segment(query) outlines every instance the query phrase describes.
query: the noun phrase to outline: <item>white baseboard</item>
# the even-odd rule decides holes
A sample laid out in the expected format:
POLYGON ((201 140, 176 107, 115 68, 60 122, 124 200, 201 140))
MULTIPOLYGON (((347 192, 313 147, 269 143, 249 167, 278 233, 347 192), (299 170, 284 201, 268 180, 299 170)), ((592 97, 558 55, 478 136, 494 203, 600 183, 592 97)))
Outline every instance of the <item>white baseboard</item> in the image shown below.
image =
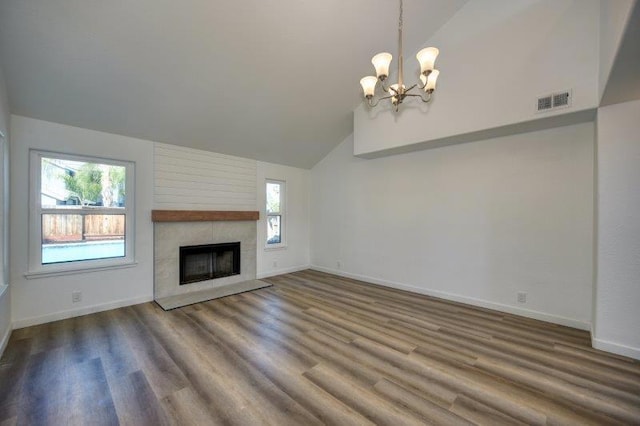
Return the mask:
MULTIPOLYGON (((9 317, 8 321, 8 326, 4 333, 4 334, 0 340, 0 358, 1 358, 7 345, 13 328, 9 317)), ((0 284, 0 299, 5 298, 3 297, 8 297, 8 285, 0 284)))
POLYGON ((319 266, 311 265, 310 269, 368 282, 375 284, 444 299, 499 311, 566 326, 588 331, 591 329, 591 324, 579 320, 513 306, 465 296, 457 294, 422 288, 396 282, 383 280, 373 277, 336 270, 319 266))
POLYGON ((592 344, 593 348, 604 351, 640 360, 640 348, 636 348, 600 339, 595 338, 592 331, 592 344))
POLYGON ((266 272, 258 273, 257 275, 257 279, 261 279, 284 274, 296 272, 308 269, 312 266, 309 265, 305 265, 301 266, 298 266, 286 268, 279 269, 266 272))
POLYGON ((1 358, 8 344, 10 336, 12 331, 12 327, 11 324, 10 324, 1 340, 0 341, 0 358, 1 358))
POLYGON ((79 316, 85 315, 132 305, 153 301, 153 295, 149 296, 144 296, 136 298, 120 300, 107 303, 83 307, 54 313, 41 316, 26 318, 13 321, 13 328, 16 329, 27 327, 79 316))

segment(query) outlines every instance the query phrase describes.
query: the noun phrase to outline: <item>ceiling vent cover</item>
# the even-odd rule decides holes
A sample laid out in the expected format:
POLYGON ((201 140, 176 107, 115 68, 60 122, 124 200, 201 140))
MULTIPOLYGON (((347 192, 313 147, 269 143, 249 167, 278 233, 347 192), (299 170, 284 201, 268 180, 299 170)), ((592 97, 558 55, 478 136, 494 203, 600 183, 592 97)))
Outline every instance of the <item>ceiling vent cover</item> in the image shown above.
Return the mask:
POLYGON ((564 107, 569 106, 569 103, 570 95, 568 91, 556 94, 553 95, 553 107, 555 108, 560 107, 564 107))
POLYGON ((538 98, 537 103, 537 111, 543 111, 548 110, 552 108, 552 96, 544 96, 546 97, 542 97, 538 98))
POLYGON ((553 110, 561 108, 565 108, 570 107, 571 103, 571 96, 572 98, 571 90, 567 90, 555 93, 543 96, 537 98, 536 112, 544 112, 553 110))

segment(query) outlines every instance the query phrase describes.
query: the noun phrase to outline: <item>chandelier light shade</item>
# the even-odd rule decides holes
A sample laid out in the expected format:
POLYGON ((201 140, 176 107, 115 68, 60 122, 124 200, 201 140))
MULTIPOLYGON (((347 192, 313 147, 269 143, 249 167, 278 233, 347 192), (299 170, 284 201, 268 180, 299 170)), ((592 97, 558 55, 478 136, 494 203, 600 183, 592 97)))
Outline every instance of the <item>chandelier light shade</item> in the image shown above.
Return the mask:
POLYGON ((382 99, 389 99, 397 112, 401 103, 408 97, 418 97, 425 103, 430 101, 432 95, 436 88, 436 82, 439 74, 438 70, 434 68, 436 59, 439 53, 438 49, 434 47, 428 47, 419 51, 416 56, 420 66, 419 82, 407 88, 404 83, 403 68, 403 1, 399 0, 400 8, 398 30, 398 82, 385 88, 385 81, 389 75, 389 68, 393 58, 390 53, 384 52, 376 54, 371 60, 376 72, 376 76, 368 76, 359 80, 369 107, 375 107, 382 99), (375 94, 378 83, 385 94, 374 101, 375 94), (424 90, 425 94, 409 93, 414 87, 424 90))
MULTIPOLYGON (((399 102, 399 95, 397 94, 401 93, 401 91, 397 88, 401 87, 396 83, 397 84, 392 84, 389 88, 388 92, 390 95, 392 104, 396 106, 399 102)), ((402 93, 403 92, 406 91, 406 87, 403 83, 402 88, 402 93)))
POLYGON ((437 57, 439 53, 438 49, 434 47, 429 47, 419 51, 416 57, 420 65, 422 75, 428 74, 434 70, 434 64, 437 57))
POLYGON ((376 71, 377 77, 383 81, 388 77, 390 64, 392 60, 392 55, 386 52, 382 52, 374 56, 371 61, 374 66, 376 71))
POLYGON ((373 97, 378 79, 377 77, 372 76, 368 76, 361 79, 360 83, 363 89, 365 96, 369 96, 373 97))
POLYGON ((426 92, 431 91, 431 92, 435 91, 437 78, 439 74, 439 70, 434 70, 428 74, 428 77, 423 74, 420 75, 420 80, 422 84, 424 87, 424 91, 426 92))
POLYGON ((429 73, 426 84, 424 88, 425 92, 432 93, 436 88, 436 82, 440 71, 435 69, 429 73))

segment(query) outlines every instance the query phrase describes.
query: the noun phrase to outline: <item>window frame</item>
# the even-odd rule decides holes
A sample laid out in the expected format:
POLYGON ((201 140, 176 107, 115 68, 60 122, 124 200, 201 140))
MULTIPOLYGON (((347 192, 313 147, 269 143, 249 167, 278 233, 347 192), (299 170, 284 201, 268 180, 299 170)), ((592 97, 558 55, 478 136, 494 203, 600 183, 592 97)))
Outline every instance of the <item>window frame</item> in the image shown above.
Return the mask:
POLYGON ((8 242, 9 238, 9 225, 8 220, 9 214, 9 202, 8 198, 9 194, 8 181, 9 183, 9 168, 8 141, 4 133, 0 129, 0 298, 8 287, 9 278, 8 263, 9 246, 8 242))
POLYGON ((286 181, 283 180, 267 178, 263 187, 265 196, 264 208, 265 210, 265 238, 264 242, 265 250, 287 248, 287 236, 286 227, 287 223, 286 216, 286 181), (280 210, 276 214, 267 212, 267 184, 276 184, 280 185, 280 210), (269 217, 273 216, 280 216, 280 243, 268 243, 268 235, 269 217))
POLYGON ((135 265, 135 163, 131 161, 120 160, 108 158, 31 149, 29 155, 29 196, 30 200, 28 258, 28 272, 24 275, 28 278, 49 275, 63 275, 69 273, 125 267, 135 265), (85 211, 77 208, 43 208, 41 198, 41 168, 42 158, 49 158, 125 167, 125 189, 126 199, 124 208, 102 208, 98 207, 85 211), (85 216, 91 214, 121 214, 125 216, 125 257, 79 260, 46 264, 42 264, 42 214, 73 214, 85 216))

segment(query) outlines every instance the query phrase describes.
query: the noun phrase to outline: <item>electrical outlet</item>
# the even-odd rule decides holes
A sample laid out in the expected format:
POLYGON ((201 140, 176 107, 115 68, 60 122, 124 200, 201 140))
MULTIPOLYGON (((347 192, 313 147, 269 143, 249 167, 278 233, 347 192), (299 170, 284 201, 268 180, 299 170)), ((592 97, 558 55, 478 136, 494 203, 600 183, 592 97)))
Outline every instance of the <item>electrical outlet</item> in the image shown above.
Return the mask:
POLYGON ((277 261, 273 261, 272 264, 273 268, 277 268, 278 267, 278 263, 277 261))
POLYGON ((77 303, 81 301, 82 299, 82 293, 78 291, 74 292, 72 292, 72 303, 77 303))
POLYGON ((517 302, 523 304, 525 304, 527 301, 527 293, 525 292, 518 292, 517 295, 517 302))

